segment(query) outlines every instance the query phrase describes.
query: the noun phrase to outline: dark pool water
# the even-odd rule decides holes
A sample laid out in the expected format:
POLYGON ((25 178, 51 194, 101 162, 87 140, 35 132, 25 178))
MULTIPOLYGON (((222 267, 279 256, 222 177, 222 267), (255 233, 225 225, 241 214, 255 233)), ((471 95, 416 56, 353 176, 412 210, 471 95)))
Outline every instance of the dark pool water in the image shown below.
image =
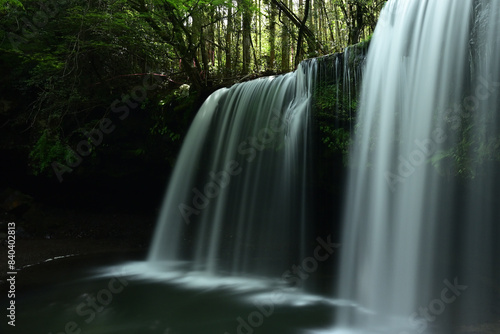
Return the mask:
POLYGON ((45 284, 25 290, 16 296, 16 333, 73 334, 153 333, 158 334, 195 334, 217 333, 222 334, 249 333, 274 334, 301 333, 312 330, 324 330, 330 326, 336 302, 325 296, 310 294, 288 287, 277 280, 259 278, 214 276, 193 272, 187 272, 173 266, 167 266, 159 270, 151 270, 143 261, 81 270, 67 269, 64 280, 53 284, 45 284))

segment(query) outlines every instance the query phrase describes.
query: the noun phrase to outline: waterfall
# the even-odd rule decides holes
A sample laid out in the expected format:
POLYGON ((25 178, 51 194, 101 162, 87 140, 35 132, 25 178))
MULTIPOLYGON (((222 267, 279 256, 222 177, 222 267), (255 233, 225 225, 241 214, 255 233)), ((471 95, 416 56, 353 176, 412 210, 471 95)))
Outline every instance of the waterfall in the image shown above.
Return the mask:
POLYGON ((317 65, 315 59, 301 64, 295 72, 279 76, 262 78, 216 91, 206 100, 197 114, 187 134, 170 181, 158 221, 149 255, 149 262, 156 265, 166 261, 188 261, 190 269, 212 275, 223 273, 227 275, 279 275, 290 264, 304 256, 306 240, 315 240, 309 234, 311 219, 311 199, 308 183, 311 179, 311 101, 317 65))
POLYGON ((339 333, 451 333, 456 326, 485 322, 494 318, 494 301, 500 300, 499 247, 500 227, 500 177, 499 172, 500 150, 500 2, 495 0, 389 0, 382 12, 370 46, 361 94, 355 141, 352 147, 344 217, 338 297, 349 305, 336 311, 336 327, 339 333))

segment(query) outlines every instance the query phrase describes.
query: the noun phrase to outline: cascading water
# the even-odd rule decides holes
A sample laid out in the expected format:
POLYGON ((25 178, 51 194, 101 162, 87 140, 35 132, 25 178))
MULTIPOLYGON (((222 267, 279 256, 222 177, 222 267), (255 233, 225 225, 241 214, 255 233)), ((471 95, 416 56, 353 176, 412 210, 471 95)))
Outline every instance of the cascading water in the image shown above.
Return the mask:
POLYGON ((453 333, 456 326, 495 321, 500 317, 494 303, 500 299, 499 248, 500 228, 500 177, 499 172, 500 150, 500 0, 389 0, 382 13, 371 43, 363 83, 356 137, 351 154, 351 170, 348 182, 338 296, 350 306, 339 309, 336 315, 336 325, 338 333, 453 333))
POLYGON ((149 256, 150 263, 169 261, 189 260, 192 265, 190 269, 211 274, 223 272, 233 275, 249 274, 262 275, 279 275, 291 263, 304 255, 305 242, 308 238, 307 226, 310 220, 311 210, 307 184, 310 180, 311 117, 310 113, 312 93, 317 66, 315 60, 301 64, 295 72, 280 76, 259 79, 217 91, 207 99, 197 114, 187 135, 170 182, 158 221, 157 228, 149 256))
MULTIPOLYGON (((286 278, 287 273, 303 281, 310 276, 322 276, 313 282, 329 282, 334 275, 319 269, 335 251, 331 239, 325 244, 311 229, 323 230, 324 226, 311 217, 316 207, 309 192, 311 171, 311 103, 318 107, 316 121, 342 145, 350 127, 355 100, 340 93, 352 94, 361 72, 349 65, 355 51, 302 63, 296 72, 272 78, 266 78, 220 90, 209 97, 197 115, 186 138, 170 182, 147 263, 142 262, 108 267, 89 279, 83 265, 89 258, 82 257, 69 268, 43 267, 41 278, 64 277, 62 284, 16 289, 16 325, 20 333, 54 332, 58 330, 91 333, 187 333, 191 334, 224 333, 296 334, 331 326, 332 306, 336 313, 336 325, 326 333, 440 334, 463 333, 486 334, 500 333, 500 112, 500 0, 388 0, 372 40, 365 72, 355 142, 351 153, 337 300, 284 284, 246 277, 254 275, 286 278), (182 271, 170 266, 188 264, 182 271), (335 103, 336 113, 327 114, 335 103), (318 70, 318 62, 327 65, 318 70)), ((27 273, 38 273, 35 265, 27 273)))

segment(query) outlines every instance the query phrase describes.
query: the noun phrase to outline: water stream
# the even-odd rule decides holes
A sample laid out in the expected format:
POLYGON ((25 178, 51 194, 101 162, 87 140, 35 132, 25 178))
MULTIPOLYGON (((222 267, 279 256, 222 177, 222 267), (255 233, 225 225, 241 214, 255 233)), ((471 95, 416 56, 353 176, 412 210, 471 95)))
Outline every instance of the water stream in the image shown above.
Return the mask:
POLYGON ((188 132, 170 180, 146 261, 106 264, 97 270, 93 260, 72 258, 57 260, 67 264, 49 268, 51 277, 61 278, 60 283, 19 292, 18 327, 21 333, 56 333, 249 334, 358 333, 362 334, 471 333, 485 323, 497 322, 500 317, 500 209, 500 60, 500 0, 388 0, 372 39, 365 66, 364 54, 350 48, 342 55, 305 61, 293 73, 246 82, 215 92, 205 101, 188 132), (336 101, 347 101, 330 115, 334 127, 355 134, 349 157, 349 174, 345 195, 341 246, 329 235, 319 235, 313 183, 315 155, 313 104, 319 82, 323 93, 336 86, 336 101), (356 84, 362 80, 362 92, 356 116, 354 112, 356 84), (331 259, 341 252, 340 267, 331 259), (476 324, 470 332, 460 330, 476 324), (331 289, 317 289, 327 284, 331 289))
POLYGON ((186 137, 168 188, 149 255, 149 263, 162 265, 167 261, 190 261, 192 270, 212 275, 222 272, 226 275, 242 275, 246 274, 272 276, 281 274, 284 264, 290 264, 299 260, 305 255, 306 240, 314 239, 309 233, 311 210, 311 196, 307 190, 311 177, 311 107, 312 91, 316 74, 316 60, 301 64, 295 72, 280 76, 264 78, 236 85, 228 89, 221 89, 207 99, 197 114, 186 137))
POLYGON ((500 179, 498 170, 500 135, 499 93, 500 89, 500 1, 412 0, 390 0, 384 8, 371 43, 364 77, 355 142, 351 154, 352 169, 349 177, 344 222, 343 250, 338 291, 339 299, 353 301, 356 307, 339 309, 336 322, 339 332, 382 333, 453 333, 454 325, 486 322, 494 315, 491 306, 494 300, 498 301, 499 264, 500 179))

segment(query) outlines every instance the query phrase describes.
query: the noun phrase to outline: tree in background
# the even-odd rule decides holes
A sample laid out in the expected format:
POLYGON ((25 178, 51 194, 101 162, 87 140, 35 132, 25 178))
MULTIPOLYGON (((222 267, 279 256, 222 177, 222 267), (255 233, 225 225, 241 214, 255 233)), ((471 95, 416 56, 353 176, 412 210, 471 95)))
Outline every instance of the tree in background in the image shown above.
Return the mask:
MULTIPOLYGON (((29 150, 33 171, 50 170, 50 162, 66 157, 69 147, 73 147, 82 140, 82 134, 91 132, 105 118, 116 117, 114 110, 125 106, 138 112, 131 113, 143 120, 146 140, 131 136, 116 143, 128 152, 143 153, 145 144, 166 137, 168 146, 185 132, 194 111, 187 113, 185 107, 200 95, 200 100, 215 89, 261 73, 277 73, 289 71, 303 59, 340 51, 346 46, 367 38, 373 31, 384 0, 185 0, 55 0, 47 2, 28 0, 2 0, 0 4, 0 66, 4 74, 0 99, 0 127, 19 137, 18 145, 29 150), (148 82, 158 84, 155 92, 142 99, 131 100, 131 90, 148 82), (182 84, 190 85, 190 95, 176 94, 182 84)), ((5 142, 2 147, 14 144, 5 142)), ((88 153, 95 156, 97 150, 88 153)))

